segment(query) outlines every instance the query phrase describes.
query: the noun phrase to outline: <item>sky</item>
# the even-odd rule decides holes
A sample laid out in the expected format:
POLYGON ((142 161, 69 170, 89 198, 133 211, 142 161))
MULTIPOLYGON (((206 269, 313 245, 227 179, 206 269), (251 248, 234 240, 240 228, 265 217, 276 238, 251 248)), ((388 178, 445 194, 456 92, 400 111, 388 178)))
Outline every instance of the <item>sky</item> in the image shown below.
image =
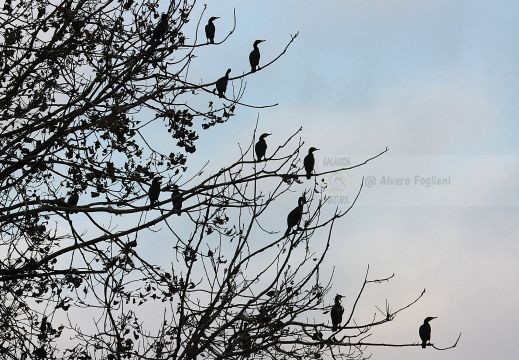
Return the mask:
POLYGON ((234 119, 201 134, 197 152, 188 159, 193 169, 210 159, 209 169, 217 169, 239 153, 238 144, 248 145, 259 117, 258 131, 274 134, 267 139, 271 149, 302 126, 303 149, 314 146, 320 149, 316 154, 318 171, 330 170, 335 159, 356 164, 389 148, 387 153, 363 167, 338 174, 336 178, 327 178, 339 207, 350 204, 364 178, 367 182, 354 209, 335 226, 332 248, 325 264, 336 269, 332 292, 345 295, 345 308, 353 302, 369 263, 372 277, 396 276, 392 281, 367 289, 358 315, 370 317, 387 300, 393 309, 406 305, 426 289, 425 297, 386 326, 375 330, 370 342, 418 343, 418 328, 425 317, 432 316, 432 342, 439 347, 449 347, 462 332, 458 347, 447 351, 416 348, 372 348, 373 359, 511 359, 519 357, 516 325, 519 321, 519 192, 517 182, 519 174, 519 101, 519 3, 515 1, 380 0, 328 1, 241 1, 221 0, 209 2, 204 18, 219 16, 215 41, 221 40, 232 28, 233 8, 237 13, 237 31, 222 45, 201 48, 191 66, 191 75, 205 79, 218 78, 230 67, 234 76, 248 70, 248 55, 255 39, 267 40, 261 44, 261 65, 276 57, 298 31, 297 39, 279 61, 249 77, 243 102, 254 105, 279 104, 267 109, 238 108, 234 119))

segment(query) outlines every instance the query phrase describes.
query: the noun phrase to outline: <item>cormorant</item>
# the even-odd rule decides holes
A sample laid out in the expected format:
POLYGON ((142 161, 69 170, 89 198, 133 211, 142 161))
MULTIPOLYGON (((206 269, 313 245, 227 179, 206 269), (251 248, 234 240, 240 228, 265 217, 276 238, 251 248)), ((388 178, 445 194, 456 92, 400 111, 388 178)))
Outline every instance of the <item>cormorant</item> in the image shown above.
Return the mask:
POLYGON ((253 45, 254 48, 252 52, 250 53, 249 58, 250 63, 251 67, 251 72, 255 72, 258 67, 259 70, 260 52, 258 46, 259 43, 266 41, 264 40, 256 40, 253 45))
POLYGON ((77 192, 75 190, 68 199, 67 202, 67 204, 71 206, 75 206, 77 205, 79 200, 79 196, 77 192))
POLYGON ((155 204, 156 201, 158 200, 161 189, 161 186, 160 181, 161 177, 159 176, 154 178, 151 185, 149 189, 148 195, 150 200, 150 203, 149 208, 153 208, 155 204))
POLYGON ((344 308, 341 304, 341 298, 344 296, 337 294, 335 298, 335 302, 331 310, 330 315, 331 313, 332 327, 332 331, 337 331, 338 327, 342 322, 342 316, 344 312, 344 308))
MULTIPOLYGON (((71 206, 69 207, 73 207, 77 206, 79 199, 79 195, 77 191, 75 189, 67 200, 67 205, 71 206)), ((70 211, 70 213, 78 213, 75 211, 70 211)), ((67 209, 66 213, 68 214, 69 212, 67 209)))
POLYGON ((229 74, 231 71, 231 69, 228 69, 224 77, 222 77, 216 81, 216 89, 220 98, 223 98, 225 94, 226 91, 229 78, 229 74))
POLYGON ((430 341, 431 333, 431 328, 429 322, 431 320, 437 318, 435 317, 428 317, 424 319, 424 323, 420 326, 419 331, 419 335, 422 341, 422 345, 421 345, 425 350, 428 341, 430 341))
POLYGON ((167 14, 163 13, 159 22, 153 31, 152 38, 155 40, 159 40, 163 37, 166 32, 168 28, 168 19, 167 14))
POLYGON ((178 216, 182 215, 181 214, 182 204, 183 203, 182 194, 177 185, 173 185, 172 195, 171 195, 173 206, 173 210, 176 210, 178 216))
POLYGON ((306 201, 304 196, 303 196, 298 199, 298 206, 291 211, 287 217, 287 225, 288 227, 285 233, 285 238, 289 235, 291 228, 298 225, 301 219, 303 211, 303 206, 306 201))
POLYGON ((311 178, 315 163, 315 159, 313 155, 313 152, 319 150, 319 149, 312 147, 308 150, 308 154, 304 159, 304 166, 307 176, 307 180, 311 178))
POLYGON ((207 44, 208 43, 214 44, 215 28, 215 26, 212 22, 220 17, 210 17, 206 26, 205 27, 205 31, 207 40, 207 44))
POLYGON ((259 162, 260 161, 261 161, 263 157, 265 161, 266 160, 265 155, 267 147, 267 142, 266 144, 265 138, 272 134, 267 133, 263 133, 260 137, 258 142, 255 145, 256 160, 259 162))

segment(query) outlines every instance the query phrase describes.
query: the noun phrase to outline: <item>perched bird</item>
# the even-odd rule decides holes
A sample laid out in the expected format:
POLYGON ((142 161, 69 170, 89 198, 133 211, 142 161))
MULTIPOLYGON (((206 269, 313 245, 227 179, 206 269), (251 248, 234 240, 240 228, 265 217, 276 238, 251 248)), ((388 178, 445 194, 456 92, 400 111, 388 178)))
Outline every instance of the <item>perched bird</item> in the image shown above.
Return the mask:
POLYGON ((173 185, 172 195, 171 195, 173 206, 173 210, 176 210, 178 216, 182 215, 181 214, 182 204, 183 203, 182 194, 177 185, 173 185))
MULTIPOLYGON (((73 207, 77 206, 79 199, 79 195, 77 191, 75 189, 73 192, 67 200, 67 204, 72 207, 73 207)), ((76 213, 78 212, 72 211, 70 213, 76 213)), ((69 211, 65 211, 68 213, 70 212, 69 211)))
POLYGON ((152 38, 155 40, 160 40, 165 34, 168 28, 168 19, 167 14, 163 13, 159 22, 156 26, 153 31, 152 38))
POLYGON ((262 160, 263 157, 265 161, 266 160, 265 156, 267 147, 267 142, 266 144, 265 138, 272 134, 267 133, 263 133, 260 137, 258 142, 255 145, 255 149, 256 159, 258 162, 262 160))
MULTIPOLYGON (((71 207, 73 207, 77 206, 79 199, 79 195, 77 191, 75 189, 65 203, 71 207)), ((67 209, 66 213, 73 213, 71 214, 78 213, 75 211, 68 211, 67 209)))
POLYGON ((205 31, 207 40, 207 44, 208 43, 214 44, 215 28, 215 26, 212 22, 220 17, 210 17, 206 26, 205 27, 205 31))
POLYGON ((332 327, 332 331, 337 331, 338 327, 342 322, 342 317, 344 312, 344 308, 341 304, 341 298, 344 296, 337 294, 335 298, 335 302, 331 310, 330 315, 331 313, 332 327))
POLYGON ((303 206, 306 201, 304 196, 298 198, 298 206, 291 211, 287 217, 287 225, 288 227, 285 233, 285 238, 289 235, 291 228, 298 225, 301 219, 303 212, 303 206))
POLYGON ((40 326, 40 332, 43 334, 45 334, 47 329, 47 316, 43 316, 40 326))
POLYGON ((67 202, 67 204, 71 206, 75 206, 77 205, 79 200, 79 196, 77 192, 75 190, 68 199, 67 202))
POLYGON ((158 199, 160 194, 161 188, 160 180, 161 178, 160 176, 154 178, 148 192, 149 200, 150 198, 150 203, 149 208, 153 208, 155 205, 155 203, 158 199))
POLYGON ((225 75, 216 81, 216 89, 220 98, 223 98, 225 94, 226 91, 229 78, 229 74, 231 71, 231 69, 228 69, 225 75))
POLYGON ((319 149, 312 147, 308 150, 308 154, 304 159, 304 166, 307 176, 307 180, 311 178, 315 163, 315 159, 313 155, 313 152, 319 150, 319 149))
POLYGON ((258 67, 259 70, 260 52, 258 46, 259 43, 266 41, 264 40, 256 40, 253 45, 254 48, 252 52, 250 53, 249 58, 250 63, 251 67, 251 72, 255 72, 258 67))
POLYGON ((422 341, 422 345, 421 345, 425 350, 428 341, 430 341, 431 335, 431 328, 429 322, 431 320, 437 318, 435 317, 428 317, 424 319, 424 323, 420 326, 419 331, 419 335, 422 341))

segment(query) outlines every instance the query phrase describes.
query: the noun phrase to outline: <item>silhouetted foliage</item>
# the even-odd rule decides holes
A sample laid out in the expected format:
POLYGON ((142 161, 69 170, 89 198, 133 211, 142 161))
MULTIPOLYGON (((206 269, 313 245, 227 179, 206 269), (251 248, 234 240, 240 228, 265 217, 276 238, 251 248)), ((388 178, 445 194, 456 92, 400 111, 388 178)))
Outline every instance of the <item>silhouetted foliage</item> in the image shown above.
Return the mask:
MULTIPOLYGON (((200 172, 187 180, 182 176, 187 170, 187 155, 195 153, 200 133, 233 117, 243 94, 243 85, 231 92, 227 85, 248 75, 218 78, 218 74, 208 75, 206 82, 190 80, 189 68, 199 47, 213 45, 214 29, 208 29, 207 42, 189 43, 206 19, 205 8, 188 1, 171 1, 162 14, 156 1, 30 0, 22 2, 6 0, 0 16, 0 204, 0 357, 7 359, 125 359, 266 358, 289 359, 318 358, 332 350, 337 358, 362 357, 364 336, 375 326, 391 321, 400 310, 387 312, 382 319, 352 322, 358 300, 334 333, 327 316, 316 316, 330 311, 332 303, 324 298, 332 286, 328 278, 323 283, 318 274, 331 243, 333 224, 350 210, 323 212, 325 184, 314 181, 299 200, 296 215, 288 214, 286 235, 283 215, 278 223, 269 222, 272 213, 280 213, 279 197, 291 198, 311 166, 304 171, 300 154, 303 144, 295 134, 269 152, 269 162, 255 162, 253 138, 248 149, 213 174, 200 172), (188 105, 193 96, 206 97, 209 105, 199 108, 188 105), (164 151, 155 137, 162 137, 170 135, 170 151, 164 151)), ((235 18, 221 15, 219 35, 230 29, 215 46, 224 46, 234 31, 235 18)), ((285 54, 286 48, 262 66, 262 71, 285 54)), ((368 280, 366 275, 364 286, 387 279, 368 280)))

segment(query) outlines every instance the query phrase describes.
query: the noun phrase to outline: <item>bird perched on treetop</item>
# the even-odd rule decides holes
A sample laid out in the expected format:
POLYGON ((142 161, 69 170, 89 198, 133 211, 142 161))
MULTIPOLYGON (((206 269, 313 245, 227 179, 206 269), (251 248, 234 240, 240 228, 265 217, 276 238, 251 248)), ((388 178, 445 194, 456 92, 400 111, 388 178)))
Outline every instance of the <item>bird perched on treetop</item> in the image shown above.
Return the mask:
POLYGON ((229 75, 231 71, 231 69, 228 69, 225 75, 216 81, 216 89, 220 98, 223 98, 225 94, 226 91, 229 78, 229 75))
POLYGON ((253 51, 250 53, 249 58, 250 63, 251 67, 251 72, 255 72, 258 67, 259 70, 260 52, 258 47, 258 44, 265 41, 266 40, 256 40, 253 45, 253 51))
POLYGON ((422 345, 421 345, 425 350, 428 341, 430 341, 431 335, 431 328, 429 322, 431 320, 437 318, 435 317, 428 317, 424 319, 424 323, 420 326, 419 331, 419 335, 422 341, 422 345))
POLYGON ((298 198, 298 206, 291 211, 287 217, 287 225, 288 227, 286 231, 284 236, 286 237, 289 235, 291 228, 298 225, 302 217, 303 211, 303 206, 306 201, 304 196, 298 198))
MULTIPOLYGON (((77 206, 79 199, 79 195, 77 191, 75 189, 67 200, 67 204, 71 207, 73 207, 77 206)), ((75 211, 70 211, 71 214, 72 213, 78 213, 75 211)), ((69 211, 66 211, 67 215, 69 212, 69 211)))
POLYGON ((313 169, 314 171, 315 159, 313 153, 315 151, 319 150, 319 149, 312 147, 308 150, 308 154, 304 159, 303 164, 304 162, 304 167, 307 175, 307 179, 310 179, 312 175, 313 169))
POLYGON ((208 44, 209 43, 214 44, 215 29, 215 25, 212 22, 220 17, 210 17, 206 26, 205 27, 205 31, 208 44))
POLYGON ((156 176, 152 181, 152 183, 149 189, 148 196, 149 196, 150 202, 149 208, 153 208, 155 205, 155 203, 158 199, 160 194, 161 188, 161 183, 160 185, 161 177, 162 176, 156 176))
POLYGON ((260 137, 258 142, 255 145, 256 161, 261 161, 263 157, 265 161, 266 160, 265 156, 267 147, 267 144, 265 140, 266 137, 272 135, 268 133, 263 133, 260 137))
POLYGON ((335 298, 335 302, 333 306, 332 307, 330 314, 331 314, 332 326, 332 331, 337 331, 338 327, 342 322, 342 317, 344 312, 344 308, 341 304, 342 295, 337 294, 335 298))
POLYGON ((172 195, 171 195, 173 206, 173 210, 176 210, 178 216, 182 215, 181 214, 182 204, 183 203, 182 194, 177 185, 173 185, 172 195))
POLYGON ((77 192, 78 191, 74 191, 68 199, 67 202, 67 204, 71 206, 75 206, 77 205, 79 200, 79 196, 77 192))
POLYGON ((168 19, 167 14, 163 13, 159 22, 156 26, 153 31, 152 38, 155 40, 160 40, 165 34, 168 28, 168 19))

